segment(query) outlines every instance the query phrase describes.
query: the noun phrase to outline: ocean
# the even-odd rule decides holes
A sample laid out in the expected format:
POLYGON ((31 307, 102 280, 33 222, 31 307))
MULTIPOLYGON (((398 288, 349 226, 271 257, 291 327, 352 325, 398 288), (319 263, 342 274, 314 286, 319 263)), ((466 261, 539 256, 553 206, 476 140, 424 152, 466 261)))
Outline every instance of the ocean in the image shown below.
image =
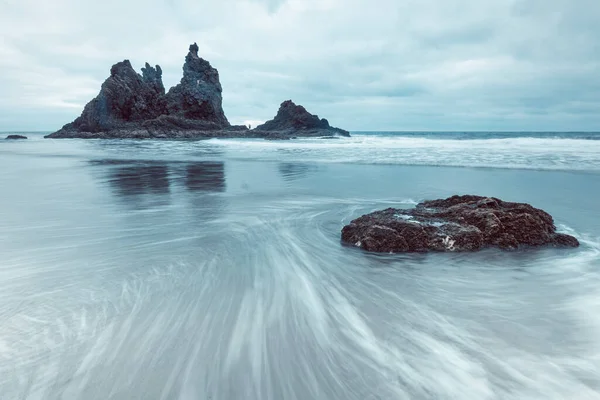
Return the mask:
POLYGON ((31 132, 27 141, 0 141, 0 399, 247 399, 324 400, 451 399, 479 400, 494 399, 600 399, 600 133, 434 133, 354 132, 351 138, 280 141, 217 139, 200 141, 50 140, 31 132), (575 235, 583 244, 577 249, 532 249, 509 252, 491 249, 476 253, 402 254, 371 254, 340 244, 340 229, 353 218, 384 207, 411 207, 421 200, 447 197, 456 194, 477 194, 531 204, 552 213, 559 230, 575 235))

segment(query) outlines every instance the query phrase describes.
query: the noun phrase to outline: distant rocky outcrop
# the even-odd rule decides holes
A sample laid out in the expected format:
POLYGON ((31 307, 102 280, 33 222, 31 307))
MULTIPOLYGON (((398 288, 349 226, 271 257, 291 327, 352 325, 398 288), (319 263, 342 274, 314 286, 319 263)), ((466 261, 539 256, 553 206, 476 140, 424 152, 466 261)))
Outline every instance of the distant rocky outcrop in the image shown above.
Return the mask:
POLYGON ((22 135, 14 134, 10 135, 9 135, 4 139, 9 140, 18 140, 27 139, 27 137, 22 135))
POLYGON ((112 66, 109 78, 103 83, 99 95, 86 105, 80 117, 70 124, 65 125, 60 131, 50 136, 55 138, 65 134, 83 132, 96 133, 116 131, 122 129, 127 129, 134 123, 138 123, 156 118, 166 112, 166 103, 164 97, 164 88, 161 77, 162 71, 158 65, 155 69, 147 64, 143 71, 144 75, 140 76, 133 68, 129 60, 125 60, 112 66))
POLYGON ((296 136, 350 136, 349 132, 339 128, 331 127, 326 119, 321 119, 316 115, 311 114, 302 105, 296 105, 292 100, 286 100, 281 105, 275 118, 260 125, 255 128, 254 132, 264 132, 268 134, 277 134, 283 137, 296 136))
POLYGON ((198 47, 195 42, 190 48, 183 67, 183 76, 180 83, 169 90, 166 96, 168 115, 190 120, 200 120, 209 122, 222 129, 230 126, 222 107, 222 87, 220 83, 218 71, 207 61, 198 56, 198 47))
POLYGON ((362 216, 343 227, 341 238, 344 243, 374 252, 393 252, 462 251, 475 251, 488 247, 496 247, 502 249, 515 249, 525 246, 539 246, 576 247, 580 245, 577 239, 565 234, 557 233, 552 216, 547 213, 528 204, 507 202, 494 198, 467 195, 438 200, 426 201, 409 210, 390 208, 362 216))
POLYGON ((183 76, 180 83, 165 93, 160 66, 153 67, 146 63, 141 75, 134 70, 129 60, 125 60, 112 66, 110 75, 102 85, 99 95, 88 103, 79 117, 56 132, 45 137, 50 138, 174 138, 246 137, 289 138, 293 136, 349 135, 346 131, 330 127, 327 121, 307 113, 305 109, 290 102, 281 108, 275 124, 265 124, 263 129, 250 130, 245 126, 232 126, 227 119, 222 107, 222 90, 218 71, 207 61, 198 56, 199 46, 195 43, 190 46, 183 67, 183 76))

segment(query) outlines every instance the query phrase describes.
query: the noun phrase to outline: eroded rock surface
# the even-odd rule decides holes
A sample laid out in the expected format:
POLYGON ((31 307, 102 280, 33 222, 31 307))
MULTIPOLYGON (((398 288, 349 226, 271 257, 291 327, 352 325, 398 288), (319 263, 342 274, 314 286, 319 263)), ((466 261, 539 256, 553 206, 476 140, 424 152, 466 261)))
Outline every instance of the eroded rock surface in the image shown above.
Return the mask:
POLYGON ((506 202, 496 198, 467 195, 424 202, 409 210, 390 208, 364 215, 342 228, 342 242, 368 251, 379 252, 475 251, 488 247, 495 247, 508 250, 526 246, 541 246, 576 247, 580 244, 575 237, 557 232, 552 216, 544 211, 523 203, 506 202))
POLYGON ((222 105, 222 89, 218 71, 198 55, 199 46, 195 43, 190 46, 183 67, 183 76, 180 83, 166 92, 162 80, 162 69, 158 65, 153 67, 146 63, 141 75, 134 70, 129 60, 125 60, 112 66, 109 77, 104 82, 98 95, 85 106, 81 116, 54 133, 50 134, 46 138, 95 138, 104 139, 119 138, 140 139, 149 138, 172 139, 187 139, 221 137, 252 137, 272 139, 289 139, 296 136, 349 135, 346 131, 330 127, 327 121, 309 113, 302 107, 286 101, 273 123, 264 124, 262 129, 249 130, 246 126, 232 126, 226 117, 222 105))
POLYGON ((159 66, 153 68, 147 64, 144 70, 144 76, 139 75, 133 68, 129 60, 125 60, 112 66, 109 77, 105 80, 97 97, 86 105, 80 117, 47 137, 77 137, 78 133, 100 134, 104 133, 108 134, 135 128, 136 124, 159 117, 166 112, 166 103, 164 97, 164 88, 161 77, 162 72, 159 66))
POLYGON ((198 120, 212 123, 219 128, 225 128, 230 126, 222 107, 222 88, 217 70, 211 66, 209 62, 198 56, 198 47, 195 42, 189 49, 183 68, 183 76, 179 84, 169 90, 166 96, 168 115, 190 120, 198 120))
POLYGON ((302 105, 296 105, 292 100, 286 100, 281 105, 275 118, 256 127, 255 131, 260 132, 277 133, 282 136, 350 136, 348 132, 339 128, 331 127, 326 119, 321 119, 316 115, 311 114, 302 105))

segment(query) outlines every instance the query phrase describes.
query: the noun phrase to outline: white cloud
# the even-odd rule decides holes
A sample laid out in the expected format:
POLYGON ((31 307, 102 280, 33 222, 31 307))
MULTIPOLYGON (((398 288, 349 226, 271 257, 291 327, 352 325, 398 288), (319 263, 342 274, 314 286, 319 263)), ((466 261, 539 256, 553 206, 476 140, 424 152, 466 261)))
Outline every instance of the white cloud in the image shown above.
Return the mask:
POLYGON ((224 91, 224 108, 229 119, 236 124, 273 118, 281 101, 291 98, 338 126, 349 129, 372 130, 553 129, 600 130, 600 60, 600 3, 596 0, 378 0, 224 0, 217 2, 186 0, 80 2, 76 0, 8 0, 0 16, 0 89, 0 129, 26 129, 43 125, 36 116, 44 115, 49 131, 76 117, 84 104, 97 93, 112 64, 127 57, 138 70, 146 61, 163 66, 166 87, 180 80, 181 68, 188 44, 197 40, 201 54, 219 69, 224 91))

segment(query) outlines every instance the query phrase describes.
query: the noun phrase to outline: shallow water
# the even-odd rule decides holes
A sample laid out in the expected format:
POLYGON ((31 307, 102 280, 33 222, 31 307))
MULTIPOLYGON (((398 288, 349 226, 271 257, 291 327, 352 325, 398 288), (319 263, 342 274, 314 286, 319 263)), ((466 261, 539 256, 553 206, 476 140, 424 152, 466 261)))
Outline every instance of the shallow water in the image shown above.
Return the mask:
POLYGON ((214 140, 195 142, 45 140, 35 134, 27 141, 0 144, 0 398, 14 399, 599 399, 600 395, 600 221, 596 210, 600 193, 600 141, 565 134, 470 138, 436 135, 357 135, 351 139, 274 142, 251 140, 214 140), (528 202, 553 214, 560 229, 578 236, 583 247, 573 250, 546 249, 506 253, 490 249, 476 254, 374 255, 340 245, 340 227, 362 213, 389 206, 410 207, 423 199, 443 197, 458 193, 472 193, 528 202))

